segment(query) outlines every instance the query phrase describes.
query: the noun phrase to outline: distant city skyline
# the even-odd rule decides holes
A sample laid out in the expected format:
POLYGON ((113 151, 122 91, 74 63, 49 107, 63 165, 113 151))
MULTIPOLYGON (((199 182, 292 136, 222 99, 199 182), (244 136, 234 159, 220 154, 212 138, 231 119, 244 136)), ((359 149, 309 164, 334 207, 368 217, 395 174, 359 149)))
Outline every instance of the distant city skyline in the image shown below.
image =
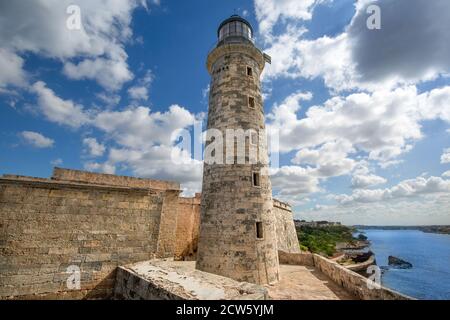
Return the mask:
MULTIPOLYGON (((256 45, 272 57, 272 65, 267 65, 262 79, 267 128, 280 131, 280 165, 273 170, 271 178, 275 198, 292 203, 296 219, 337 221, 351 225, 421 225, 450 224, 450 32, 450 2, 446 0, 423 1, 419 0, 298 0, 190 1, 156 0, 91 1, 83 0, 40 0, 36 1, 5 1, 0 4, 0 174, 9 173, 47 177, 54 166, 124 175, 179 181, 187 195, 201 191, 202 159, 178 149, 171 135, 182 128, 194 134, 194 126, 204 123, 208 106, 209 76, 205 66, 207 55, 217 40, 217 28, 220 22, 235 13, 244 17, 253 25, 256 45), (379 28, 369 28, 375 11, 367 9, 372 5, 379 7, 379 28), (182 161, 175 164, 171 161, 174 151, 182 161)), ((202 140, 200 133, 193 138, 202 140)))

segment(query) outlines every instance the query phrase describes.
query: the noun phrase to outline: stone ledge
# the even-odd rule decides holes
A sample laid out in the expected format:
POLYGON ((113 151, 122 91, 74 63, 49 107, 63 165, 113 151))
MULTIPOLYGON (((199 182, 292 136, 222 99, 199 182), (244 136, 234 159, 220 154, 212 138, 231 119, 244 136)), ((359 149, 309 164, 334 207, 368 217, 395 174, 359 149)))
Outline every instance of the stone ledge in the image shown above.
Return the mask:
POLYGON ((279 251, 280 264, 281 263, 296 265, 312 266, 329 278, 334 282, 359 299, 364 300, 416 300, 410 297, 383 286, 377 289, 369 289, 367 285, 367 279, 364 277, 340 265, 336 262, 316 254, 308 253, 295 253, 293 254, 279 251))
POLYGON ((153 260, 120 267, 118 269, 115 288, 115 295, 116 299, 138 300, 264 300, 268 299, 268 293, 267 289, 261 286, 243 282, 238 282, 228 278, 200 271, 195 269, 195 262, 176 262, 171 259, 167 260, 153 260))
POLYGON ((18 178, 9 176, 0 177, 0 184, 15 185, 27 186, 37 188, 68 189, 98 189, 112 191, 125 191, 137 193, 149 194, 153 191, 145 188, 125 187, 104 185, 91 184, 87 183, 79 183, 64 181, 54 181, 50 180, 33 178, 27 179, 24 177, 18 178))

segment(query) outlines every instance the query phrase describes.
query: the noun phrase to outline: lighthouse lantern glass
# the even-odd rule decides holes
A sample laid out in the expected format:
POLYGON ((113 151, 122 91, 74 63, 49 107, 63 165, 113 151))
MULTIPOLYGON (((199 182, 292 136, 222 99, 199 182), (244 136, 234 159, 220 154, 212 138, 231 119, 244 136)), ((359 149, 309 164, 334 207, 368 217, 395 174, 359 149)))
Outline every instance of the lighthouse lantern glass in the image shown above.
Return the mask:
POLYGON ((223 41, 225 38, 230 37, 243 37, 249 39, 247 40, 252 40, 252 33, 250 28, 245 23, 238 21, 233 21, 226 24, 220 29, 219 34, 219 41, 223 41))

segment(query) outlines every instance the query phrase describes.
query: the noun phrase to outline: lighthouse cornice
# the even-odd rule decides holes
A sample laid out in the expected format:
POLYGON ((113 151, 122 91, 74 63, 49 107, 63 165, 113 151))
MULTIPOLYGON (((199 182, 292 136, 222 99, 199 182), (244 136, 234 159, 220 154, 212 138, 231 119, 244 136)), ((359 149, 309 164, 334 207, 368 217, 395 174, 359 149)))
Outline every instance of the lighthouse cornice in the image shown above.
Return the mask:
POLYGON ((215 48, 209 53, 206 66, 209 74, 212 74, 213 68, 214 63, 223 56, 228 55, 233 53, 237 53, 246 55, 250 57, 256 61, 261 72, 264 69, 266 61, 264 53, 253 45, 245 43, 231 43, 227 44, 223 44, 215 48))

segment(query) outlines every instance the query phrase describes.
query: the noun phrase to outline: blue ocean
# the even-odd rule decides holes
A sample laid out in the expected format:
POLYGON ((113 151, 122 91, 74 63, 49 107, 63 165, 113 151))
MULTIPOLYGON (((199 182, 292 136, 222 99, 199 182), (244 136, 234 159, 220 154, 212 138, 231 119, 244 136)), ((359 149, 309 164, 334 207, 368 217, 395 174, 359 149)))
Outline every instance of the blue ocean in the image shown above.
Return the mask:
POLYGON ((391 255, 402 259, 412 263, 413 269, 394 269, 390 268, 382 275, 382 284, 397 291, 418 299, 437 300, 450 300, 450 235, 435 234, 412 230, 361 230, 371 242, 370 250, 376 254, 377 265, 381 267, 388 265, 388 256, 391 255))

